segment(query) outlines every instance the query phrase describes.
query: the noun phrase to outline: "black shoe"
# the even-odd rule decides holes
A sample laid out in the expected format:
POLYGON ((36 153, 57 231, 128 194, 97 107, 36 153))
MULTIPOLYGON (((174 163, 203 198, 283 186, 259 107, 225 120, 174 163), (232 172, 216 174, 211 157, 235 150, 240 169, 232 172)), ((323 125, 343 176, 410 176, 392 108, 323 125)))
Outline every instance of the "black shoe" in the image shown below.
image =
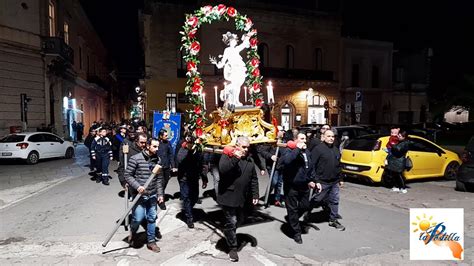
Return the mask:
POLYGON ((100 178, 96 177, 95 181, 97 182, 95 183, 100 183, 102 180, 100 178))
POLYGON ((239 259, 238 252, 237 254, 237 249, 234 248, 230 250, 229 254, 229 258, 231 262, 237 262, 239 259))
POLYGON ((166 210, 166 206, 164 202, 160 203, 157 205, 159 206, 161 210, 166 210))
POLYGON ((158 239, 162 239, 162 235, 158 227, 156 227, 155 232, 155 238, 158 239))
POLYGON ((309 226, 307 224, 301 223, 300 222, 300 227, 303 235, 304 234, 308 234, 309 230, 309 226))
POLYGON ((293 238, 296 243, 298 244, 302 244, 303 242, 301 236, 302 235, 295 235, 293 238))
POLYGON ((329 226, 333 227, 340 231, 344 231, 345 229, 345 227, 341 224, 340 223, 338 220, 332 220, 330 221, 329 222, 329 226))
POLYGON ((188 228, 193 229, 195 227, 193 222, 187 222, 187 224, 188 228))
POLYGON ((106 186, 110 185, 109 181, 108 180, 104 180, 103 182, 102 180, 103 185, 107 185, 106 186))
POLYGON ((97 178, 94 176, 89 179, 92 181, 97 181, 97 178))

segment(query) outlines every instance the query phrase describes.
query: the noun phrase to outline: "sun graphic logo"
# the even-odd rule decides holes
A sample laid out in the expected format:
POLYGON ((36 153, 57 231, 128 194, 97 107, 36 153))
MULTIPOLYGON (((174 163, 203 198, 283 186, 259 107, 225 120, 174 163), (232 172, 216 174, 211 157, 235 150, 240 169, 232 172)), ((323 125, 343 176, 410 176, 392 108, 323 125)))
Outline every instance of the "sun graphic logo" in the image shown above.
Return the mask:
POLYGON ((464 216, 463 209, 457 208, 437 208, 427 209, 429 208, 418 209, 412 208, 410 211, 410 218, 412 230, 410 230, 410 260, 462 260, 464 253, 463 231, 464 225, 464 216))
POLYGON ((417 227, 412 231, 415 233, 419 231, 420 230, 426 232, 430 227, 435 226, 438 224, 435 222, 431 222, 431 221, 433 218, 433 216, 430 216, 428 220, 427 217, 426 213, 423 213, 423 219, 420 218, 420 216, 416 216, 417 222, 412 222, 412 226, 413 225, 417 227))

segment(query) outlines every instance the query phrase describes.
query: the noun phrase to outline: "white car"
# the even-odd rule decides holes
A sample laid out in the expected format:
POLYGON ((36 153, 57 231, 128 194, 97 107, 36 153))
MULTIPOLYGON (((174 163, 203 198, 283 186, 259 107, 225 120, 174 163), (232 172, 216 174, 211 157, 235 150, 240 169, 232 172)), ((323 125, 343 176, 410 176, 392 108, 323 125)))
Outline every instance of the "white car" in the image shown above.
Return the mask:
POLYGON ((68 159, 74 157, 75 149, 73 143, 69 141, 66 141, 54 134, 46 132, 25 132, 21 133, 11 134, 0 139, 0 159, 24 159, 29 164, 36 164, 41 159, 59 157, 64 157, 68 159))

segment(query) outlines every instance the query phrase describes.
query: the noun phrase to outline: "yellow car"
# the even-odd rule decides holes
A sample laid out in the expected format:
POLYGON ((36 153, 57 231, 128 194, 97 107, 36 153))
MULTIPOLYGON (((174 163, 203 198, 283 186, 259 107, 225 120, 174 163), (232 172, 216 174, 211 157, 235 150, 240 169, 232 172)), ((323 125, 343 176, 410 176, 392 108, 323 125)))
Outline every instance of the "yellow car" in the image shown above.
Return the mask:
MULTIPOLYGON (((386 145, 390 136, 370 135, 351 140, 341 153, 341 160, 342 172, 349 177, 354 177, 371 182, 382 182, 385 163, 385 160, 388 154, 385 150, 386 145)), ((409 138, 415 145, 411 145, 410 149, 406 155, 413 161, 413 169, 406 171, 402 174, 407 180, 424 178, 441 177, 451 180, 455 179, 458 169, 462 162, 457 154, 445 149, 426 139, 418 136, 410 135, 409 138)))

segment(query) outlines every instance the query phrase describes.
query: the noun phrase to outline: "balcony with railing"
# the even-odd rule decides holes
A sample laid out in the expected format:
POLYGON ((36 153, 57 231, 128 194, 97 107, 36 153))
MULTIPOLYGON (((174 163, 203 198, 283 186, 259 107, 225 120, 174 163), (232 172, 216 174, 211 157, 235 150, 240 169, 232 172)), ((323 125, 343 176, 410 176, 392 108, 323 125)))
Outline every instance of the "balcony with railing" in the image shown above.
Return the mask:
POLYGON ((42 52, 47 55, 53 55, 61 57, 63 59, 68 62, 72 64, 74 64, 74 50, 68 45, 64 42, 63 38, 57 37, 42 37, 42 52))

